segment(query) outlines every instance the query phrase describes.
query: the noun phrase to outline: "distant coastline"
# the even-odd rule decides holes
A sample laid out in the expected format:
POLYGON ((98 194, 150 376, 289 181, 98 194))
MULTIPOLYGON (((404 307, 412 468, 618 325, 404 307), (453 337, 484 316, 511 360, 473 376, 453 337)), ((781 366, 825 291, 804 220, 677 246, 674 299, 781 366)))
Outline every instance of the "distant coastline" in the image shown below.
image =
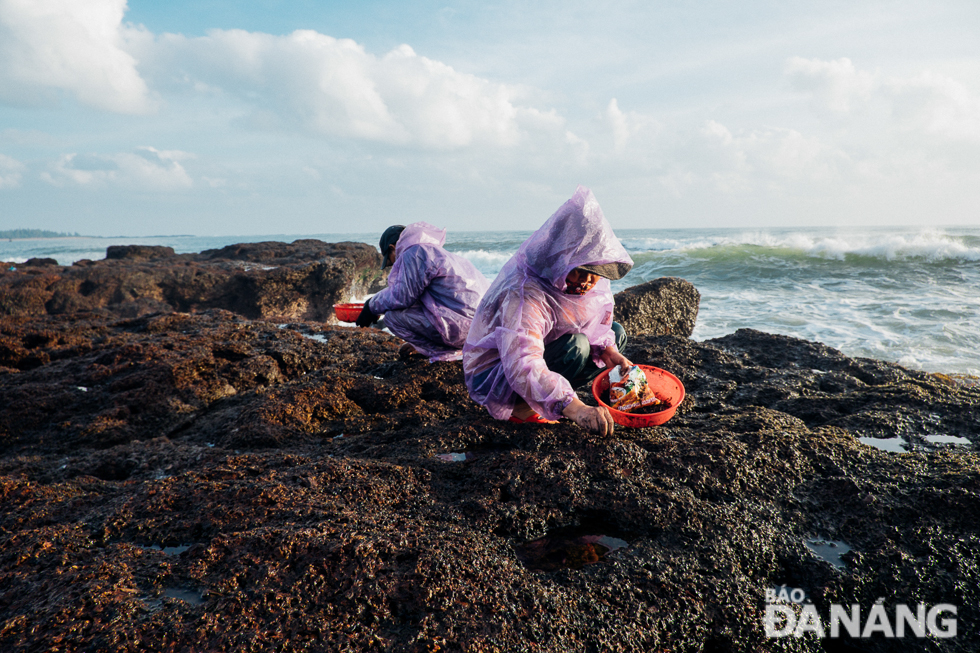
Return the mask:
POLYGON ((82 237, 80 233, 65 233, 49 231, 37 229, 15 229, 11 230, 0 231, 0 238, 5 239, 25 239, 48 238, 57 238, 82 237))

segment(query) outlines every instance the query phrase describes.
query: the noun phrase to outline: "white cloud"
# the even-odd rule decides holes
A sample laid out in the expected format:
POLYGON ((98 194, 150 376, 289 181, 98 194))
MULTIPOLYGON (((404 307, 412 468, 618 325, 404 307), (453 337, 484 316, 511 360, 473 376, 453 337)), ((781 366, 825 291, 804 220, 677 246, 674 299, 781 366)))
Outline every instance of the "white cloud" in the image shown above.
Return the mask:
POLYGON ((853 164, 845 153, 812 136, 807 136, 796 130, 775 127, 746 129, 735 132, 716 120, 707 120, 698 130, 676 129, 667 150, 658 164, 664 171, 656 177, 662 187, 674 197, 679 197, 711 187, 724 195, 778 191, 794 193, 803 188, 825 188, 838 184, 853 172, 853 164))
POLYGON ((877 85, 875 75, 858 70, 849 58, 843 58, 831 61, 793 57, 786 64, 785 69, 795 88, 812 93, 824 107, 835 113, 846 113, 869 100, 873 91, 877 85))
POLYGON ((960 82, 948 77, 929 72, 924 72, 912 78, 888 80, 883 86, 883 90, 892 100, 894 113, 901 121, 905 128, 926 134, 940 136, 951 140, 980 141, 980 99, 975 96, 960 82))
POLYGON ((831 61, 809 60, 794 56, 786 63, 786 72, 796 89, 811 93, 820 106, 842 116, 849 114, 871 117, 878 131, 893 129, 901 132, 943 138, 955 141, 980 141, 980 99, 962 83, 953 78, 928 71, 909 77, 885 77, 877 72, 871 73, 857 69, 848 58, 831 61))
POLYGON ((757 129, 735 136, 724 126, 714 121, 708 121, 702 132, 709 143, 714 142, 718 152, 723 153, 718 161, 728 161, 729 170, 760 174, 769 179, 805 180, 815 182, 831 181, 839 177, 841 164, 846 162, 846 156, 824 145, 815 137, 807 137, 795 130, 782 128, 757 129))
POLYGON ((723 125, 713 120, 708 120, 702 129, 702 134, 707 138, 715 140, 722 145, 729 146, 734 142, 734 138, 729 129, 723 125))
POLYGON ((24 165, 15 159, 0 153, 0 190, 5 189, 16 188, 20 186, 24 165))
POLYGON ((136 69, 136 60, 124 50, 124 30, 122 20, 126 7, 126 0, 0 0, 0 101, 32 105, 53 102, 62 91, 73 95, 83 104, 119 113, 144 113, 152 108, 146 85, 136 69))
POLYGON ((71 186, 98 188, 109 186, 137 190, 165 191, 193 187, 193 181, 179 161, 194 156, 190 154, 176 151, 160 151, 151 147, 139 147, 135 151, 104 155, 71 153, 64 155, 40 176, 45 181, 58 187, 71 186))
POLYGON ((669 194, 672 198, 680 198, 692 188, 698 181, 697 177, 691 172, 687 170, 677 169, 657 177, 657 181, 669 194))
POLYGON ((605 116, 611 130, 613 139, 613 151, 618 154, 623 154, 631 143, 641 134, 645 133, 650 137, 654 137, 660 128, 659 123, 652 118, 633 111, 625 113, 619 108, 617 99, 613 97, 608 104, 605 116))
POLYGON ((144 33, 130 43, 150 77, 161 85, 235 96, 254 108, 255 117, 246 122, 255 126, 276 127, 277 120, 314 133, 406 146, 419 146, 435 149, 454 149, 477 144, 512 146, 521 139, 523 130, 540 128, 542 111, 519 105, 521 93, 517 88, 456 71, 448 65, 416 54, 407 44, 378 58, 350 39, 338 39, 305 29, 281 36, 235 30, 212 30, 204 37, 190 38, 172 33, 153 37, 144 33))
POLYGON ((350 39, 337 39, 308 29, 281 36, 241 30, 213 30, 195 39, 178 34, 158 34, 123 24, 126 0, 0 0, 0 101, 23 105, 56 104, 65 93, 90 106, 119 113, 145 113, 157 108, 147 81, 158 91, 183 91, 218 98, 236 98, 248 112, 233 121, 235 125, 258 130, 290 129, 323 135, 404 147, 449 150, 478 146, 508 148, 543 137, 553 146, 563 143, 567 129, 555 112, 526 105, 523 89, 461 72, 444 63, 417 54, 406 44, 378 57, 350 39))

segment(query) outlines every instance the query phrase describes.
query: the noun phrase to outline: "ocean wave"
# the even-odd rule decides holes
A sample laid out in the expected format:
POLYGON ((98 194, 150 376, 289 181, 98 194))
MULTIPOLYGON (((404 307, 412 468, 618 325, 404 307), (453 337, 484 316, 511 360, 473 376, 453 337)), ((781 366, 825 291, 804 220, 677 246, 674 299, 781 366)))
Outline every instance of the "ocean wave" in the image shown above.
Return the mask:
POLYGON ((842 260, 855 257, 891 261, 903 259, 921 259, 933 262, 946 260, 963 261, 980 261, 980 244, 975 236, 951 234, 941 230, 930 229, 921 231, 895 232, 858 231, 829 234, 816 234, 803 231, 778 232, 761 230, 719 234, 709 234, 687 238, 629 237, 620 238, 631 255, 648 253, 661 254, 714 255, 731 256, 764 254, 790 258, 801 256, 834 260, 842 260))
POLYGON ((512 256, 513 252, 489 251, 482 249, 478 250, 473 250, 459 251, 455 253, 467 259, 489 278, 496 275, 512 256))

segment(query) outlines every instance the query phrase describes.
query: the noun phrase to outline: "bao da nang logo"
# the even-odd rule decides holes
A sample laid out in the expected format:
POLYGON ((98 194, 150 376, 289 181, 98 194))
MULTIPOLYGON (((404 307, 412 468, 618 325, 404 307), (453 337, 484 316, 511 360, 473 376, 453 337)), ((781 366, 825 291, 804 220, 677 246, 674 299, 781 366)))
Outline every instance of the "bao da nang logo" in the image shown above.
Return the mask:
POLYGON ((887 638, 924 637, 951 638, 957 635, 957 606, 943 603, 934 605, 919 604, 915 605, 899 604, 887 607, 879 601, 863 610, 860 604, 830 604, 826 614, 821 615, 813 603, 805 602, 806 594, 802 589, 784 587, 767 590, 764 623, 766 637, 774 638, 791 636, 800 637, 810 633, 819 638, 837 638, 841 637, 858 638, 883 637, 887 638))

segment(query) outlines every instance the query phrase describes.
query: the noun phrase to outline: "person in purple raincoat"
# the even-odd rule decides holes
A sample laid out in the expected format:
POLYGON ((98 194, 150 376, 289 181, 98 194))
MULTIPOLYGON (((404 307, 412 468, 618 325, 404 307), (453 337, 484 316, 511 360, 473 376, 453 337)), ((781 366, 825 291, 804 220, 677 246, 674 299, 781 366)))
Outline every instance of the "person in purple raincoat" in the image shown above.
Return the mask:
POLYGON ((609 279, 619 279, 631 269, 633 261, 611 229, 590 189, 579 186, 574 196, 525 241, 495 279, 477 309, 463 352, 464 375, 470 396, 498 419, 519 422, 549 422, 565 416, 590 431, 605 435, 613 433, 613 418, 605 407, 590 407, 579 400, 574 389, 592 380, 604 367, 619 366, 625 371, 632 363, 619 352, 626 342, 626 333, 613 319, 614 302, 609 279))
POLYGON ((369 298, 356 322, 358 326, 370 326, 383 314, 385 326, 396 336, 406 341, 401 353, 417 352, 428 357, 430 361, 458 359, 478 303, 489 286, 489 282, 470 261, 443 248, 447 232, 424 222, 417 222, 407 226, 395 225, 385 230, 380 242, 383 269, 391 265, 387 288, 369 298))

